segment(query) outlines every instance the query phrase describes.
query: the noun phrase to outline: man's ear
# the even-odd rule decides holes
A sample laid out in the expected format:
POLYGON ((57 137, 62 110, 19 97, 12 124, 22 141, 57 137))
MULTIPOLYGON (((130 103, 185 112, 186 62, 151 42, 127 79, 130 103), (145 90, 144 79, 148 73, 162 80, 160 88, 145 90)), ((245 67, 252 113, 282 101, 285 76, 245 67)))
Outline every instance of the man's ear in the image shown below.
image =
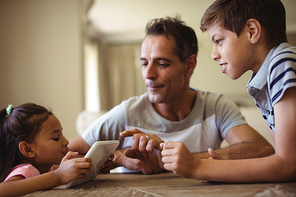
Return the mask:
POLYGON ((190 76, 192 74, 196 66, 197 60, 197 59, 196 55, 192 54, 186 61, 186 69, 187 73, 190 73, 190 76))
POLYGON ((255 19, 249 19, 246 24, 246 27, 248 32, 248 36, 251 43, 254 44, 258 42, 260 38, 262 33, 262 29, 261 25, 259 21, 255 19))
POLYGON ((22 154, 27 157, 32 158, 35 156, 34 147, 32 146, 33 145, 25 141, 21 141, 19 144, 19 149, 22 154))

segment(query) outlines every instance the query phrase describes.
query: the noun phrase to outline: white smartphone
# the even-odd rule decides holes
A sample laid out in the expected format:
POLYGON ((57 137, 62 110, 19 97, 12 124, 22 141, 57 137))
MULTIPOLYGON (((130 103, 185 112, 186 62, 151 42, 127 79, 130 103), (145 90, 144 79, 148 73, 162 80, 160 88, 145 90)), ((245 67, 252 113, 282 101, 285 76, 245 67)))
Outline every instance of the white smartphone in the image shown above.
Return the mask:
POLYGON ((95 179, 97 175, 97 171, 99 171, 102 165, 106 162, 116 149, 119 145, 119 141, 117 140, 113 140, 109 141, 98 141, 93 144, 85 156, 85 158, 90 158, 92 161, 92 165, 91 172, 86 174, 87 175, 85 178, 81 179, 75 180, 67 184, 66 183, 66 188, 72 187, 76 185, 91 181, 95 179))

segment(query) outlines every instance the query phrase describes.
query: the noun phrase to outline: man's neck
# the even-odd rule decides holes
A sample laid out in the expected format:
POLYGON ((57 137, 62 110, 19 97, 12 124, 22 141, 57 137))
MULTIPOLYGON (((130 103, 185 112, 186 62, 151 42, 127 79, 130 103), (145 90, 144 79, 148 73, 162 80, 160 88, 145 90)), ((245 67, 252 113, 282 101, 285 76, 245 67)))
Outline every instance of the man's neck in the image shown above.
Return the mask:
POLYGON ((190 113, 194 106, 196 98, 196 91, 189 89, 187 93, 187 94, 180 98, 180 100, 176 100, 175 102, 169 103, 152 103, 152 105, 156 112, 165 118, 171 121, 180 121, 184 119, 190 113))

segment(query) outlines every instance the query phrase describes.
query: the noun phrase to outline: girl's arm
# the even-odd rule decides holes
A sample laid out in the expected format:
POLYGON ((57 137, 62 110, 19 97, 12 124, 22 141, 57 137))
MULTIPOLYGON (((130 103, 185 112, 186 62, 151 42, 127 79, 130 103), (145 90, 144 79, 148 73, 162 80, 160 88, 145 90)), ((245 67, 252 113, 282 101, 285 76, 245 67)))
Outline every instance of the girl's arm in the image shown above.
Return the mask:
POLYGON ((232 160, 200 159, 193 157, 185 146, 175 142, 167 142, 161 146, 165 149, 162 151, 164 166, 167 170, 175 171, 175 173, 187 178, 193 178, 203 180, 225 182, 238 182, 242 183, 251 182, 278 182, 289 181, 296 177, 296 145, 295 141, 296 137, 296 88, 288 88, 281 100, 274 106, 275 122, 275 141, 276 149, 275 154, 270 156, 256 159, 232 160))
POLYGON ((89 173, 92 165, 90 159, 86 158, 79 158, 71 159, 74 153, 69 152, 63 159, 58 169, 53 171, 49 172, 33 177, 26 179, 22 176, 11 177, 8 181, 0 183, 0 196, 6 196, 4 197, 13 196, 19 196, 27 194, 33 192, 41 190, 48 189, 55 187, 59 185, 67 183, 74 180, 84 178, 86 173, 89 173))

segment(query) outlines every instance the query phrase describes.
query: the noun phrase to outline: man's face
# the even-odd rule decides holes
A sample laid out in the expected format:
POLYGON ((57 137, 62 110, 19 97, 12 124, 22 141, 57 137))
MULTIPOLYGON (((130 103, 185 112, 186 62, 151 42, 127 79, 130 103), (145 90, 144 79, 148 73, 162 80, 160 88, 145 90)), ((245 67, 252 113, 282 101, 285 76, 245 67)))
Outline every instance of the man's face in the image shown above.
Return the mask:
POLYGON ((148 92, 150 101, 153 103, 169 103, 174 102, 180 98, 183 93, 184 95, 184 90, 187 91, 189 87, 189 81, 190 77, 187 76, 186 71, 186 67, 185 63, 181 63, 179 57, 175 54, 173 52, 175 46, 175 42, 173 37, 169 35, 169 40, 165 35, 153 36, 148 35, 144 40, 141 47, 142 76, 148 92))

